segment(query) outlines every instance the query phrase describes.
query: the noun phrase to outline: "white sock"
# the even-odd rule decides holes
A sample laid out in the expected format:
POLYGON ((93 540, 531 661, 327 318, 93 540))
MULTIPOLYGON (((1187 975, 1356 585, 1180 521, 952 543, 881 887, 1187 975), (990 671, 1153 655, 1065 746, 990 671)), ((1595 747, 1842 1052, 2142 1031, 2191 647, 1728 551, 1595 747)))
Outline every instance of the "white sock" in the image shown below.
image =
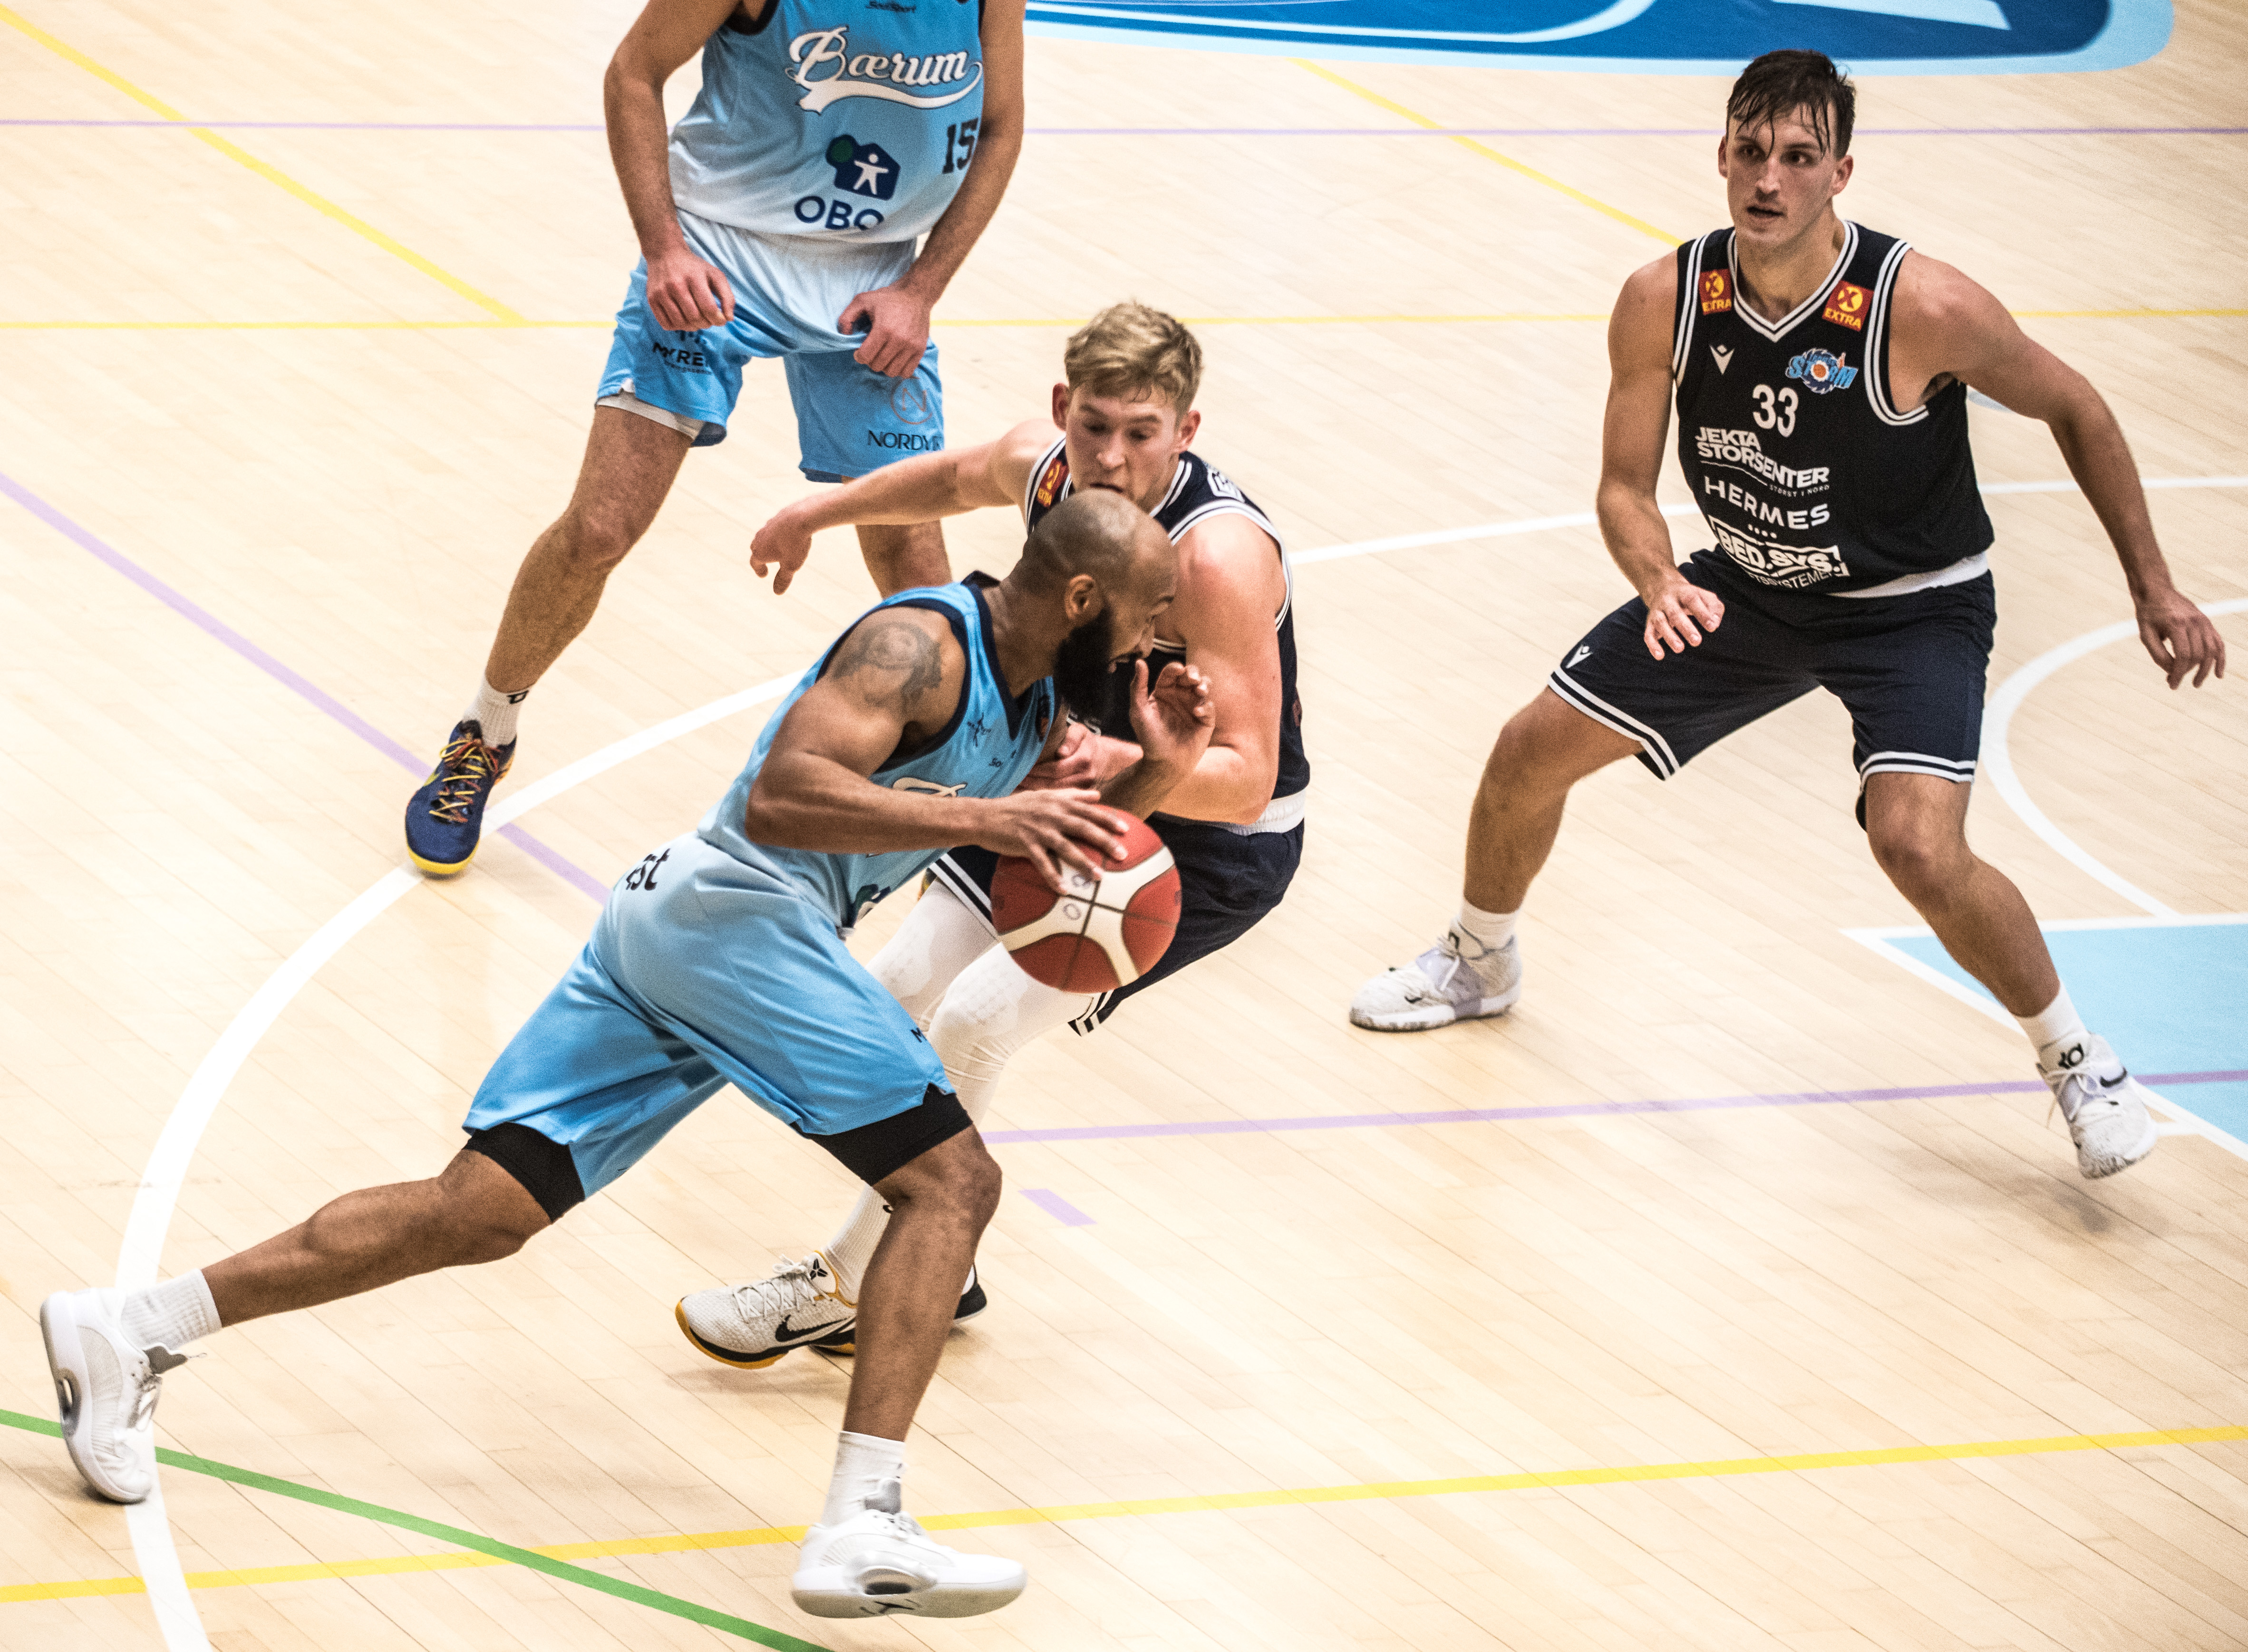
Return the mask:
POLYGON ((2088 1033, 2064 985, 2053 1001, 2037 1016, 2016 1018, 2035 1050, 2040 1070, 2053 1071, 2081 1065, 2085 1055, 2080 1052, 2073 1060, 2065 1059, 2073 1045, 2085 1045, 2088 1040, 2088 1033))
POLYGON ((858 1199, 844 1224, 829 1241, 823 1252, 836 1277, 838 1288, 846 1299, 856 1305, 866 1270, 887 1226, 890 1209, 874 1188, 863 1185, 858 1199))
POLYGON ((839 1432, 839 1443, 833 1477, 819 1525, 833 1525, 860 1512, 870 1498, 879 1497, 887 1484, 901 1481, 905 1468, 904 1442, 846 1431, 839 1432))
POLYGON ((531 690, 528 689, 511 695, 495 690, 487 680, 480 676, 478 688, 463 717, 476 720, 480 725, 484 743, 495 748, 506 746, 516 739, 519 706, 531 690))
POLYGON ((176 1352, 222 1328, 217 1313, 202 1272, 199 1269, 153 1286, 129 1292, 120 1310, 120 1329, 127 1340, 137 1347, 163 1347, 176 1352))
POLYGON ((1484 951, 1503 949, 1513 936, 1520 909, 1504 914, 1487 912, 1463 900, 1454 927, 1477 943, 1484 951))

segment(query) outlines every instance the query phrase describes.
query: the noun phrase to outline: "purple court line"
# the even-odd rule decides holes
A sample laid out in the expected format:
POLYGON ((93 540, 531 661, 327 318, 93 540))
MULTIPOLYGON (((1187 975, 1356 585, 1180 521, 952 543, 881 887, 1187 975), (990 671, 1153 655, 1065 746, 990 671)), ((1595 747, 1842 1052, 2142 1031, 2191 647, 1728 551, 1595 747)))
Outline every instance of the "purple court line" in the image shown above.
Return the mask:
MULTIPOLYGON (((1717 137, 1715 128, 1271 127, 1027 127, 1026 135, 1052 137, 1145 136, 1347 137, 1717 137)), ((599 134, 606 128, 600 123, 405 122, 297 120, 171 120, 152 119, 0 118, 0 127, 202 127, 207 129, 599 134)), ((1856 128, 1860 136, 1911 135, 1950 136, 2248 135, 2248 127, 2038 127, 1856 128)))
POLYGON ((1094 1219, 1080 1210, 1059 1196, 1046 1189, 1022 1189, 1023 1196, 1065 1225, 1073 1227, 1093 1224, 1094 1219))
MULTIPOLYGON (((416 776, 424 773, 423 761, 337 699, 3 473, 0 473, 0 492, 296 694, 416 776)), ((500 826, 498 833, 599 902, 606 903, 609 888, 517 826, 500 826)))
MULTIPOLYGON (((1463 1123, 1934 1099, 2046 1091, 2042 1081, 2018 1080, 1898 1088, 1753 1094, 1665 1100, 1641 1100, 1477 1109, 1075 1127, 984 1132, 984 1140, 990 1145, 1210 1135, 1463 1123)), ((2151 1086, 2248 1081, 2248 1069, 2141 1075, 2151 1086)), ((1025 1196, 1043 1203, 1044 1190, 1029 1190, 1025 1196)))

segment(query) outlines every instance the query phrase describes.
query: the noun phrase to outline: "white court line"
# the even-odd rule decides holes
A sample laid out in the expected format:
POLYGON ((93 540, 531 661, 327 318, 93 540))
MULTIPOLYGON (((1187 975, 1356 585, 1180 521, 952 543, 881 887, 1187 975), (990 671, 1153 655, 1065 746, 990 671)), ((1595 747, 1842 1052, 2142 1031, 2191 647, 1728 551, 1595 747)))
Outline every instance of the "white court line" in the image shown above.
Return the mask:
MULTIPOLYGON (((389 871, 290 954, 236 1015, 195 1070, 164 1125, 140 1178, 120 1245, 117 1284, 126 1289, 154 1282, 177 1197, 204 1130, 243 1062, 285 1007, 319 968, 382 912, 425 879, 409 865, 389 871)), ((493 829, 634 757, 742 709, 781 696, 798 679, 792 675, 734 694, 614 743, 495 803, 485 819, 493 829)), ((209 1652, 209 1646, 162 1515, 160 1491, 127 1514, 137 1564, 170 1652, 209 1652)), ((1290 556, 1299 566, 1393 550, 1593 524, 1597 516, 1587 512, 1342 544, 1290 556)), ((2248 487, 2248 476, 2147 479, 2146 488, 2248 487)), ((1991 483, 1984 494, 2074 491, 2073 482, 1991 483)), ((1696 514, 1693 504, 1662 505, 1666 518, 1696 514)), ((1883 955, 1912 963, 1891 949, 1883 955)))

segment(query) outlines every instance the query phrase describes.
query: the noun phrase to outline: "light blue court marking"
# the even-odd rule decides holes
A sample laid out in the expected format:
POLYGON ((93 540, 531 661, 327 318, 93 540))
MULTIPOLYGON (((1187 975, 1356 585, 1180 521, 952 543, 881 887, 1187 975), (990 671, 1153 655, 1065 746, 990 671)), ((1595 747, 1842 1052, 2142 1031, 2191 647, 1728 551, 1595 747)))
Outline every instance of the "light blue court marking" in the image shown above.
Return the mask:
POLYGON ((1823 50, 1857 75, 2043 73, 2113 69, 2151 58, 2168 44, 2173 21, 2169 0, 1030 0, 1030 31, 1052 37, 1319 58, 1498 65, 1614 73, 1732 74, 1761 52, 1784 46, 1823 50))
MULTIPOLYGON (((2106 1037, 2129 1066, 2138 1073, 2248 1071, 2248 914, 2057 922, 2042 925, 2060 975, 2087 1026, 2106 1037)), ((1853 936, 1902 962, 1922 978, 2010 1025, 2012 1018, 1921 928, 1850 931, 1853 936)), ((2174 1091, 2200 1119, 2238 1139, 2248 1141, 2248 1082, 2197 1084, 2174 1091)))
POLYGON ((1025 1196, 1065 1225, 1074 1227, 1093 1224, 1094 1219, 1057 1194, 1046 1189, 1030 1189, 1022 1190, 1025 1196))

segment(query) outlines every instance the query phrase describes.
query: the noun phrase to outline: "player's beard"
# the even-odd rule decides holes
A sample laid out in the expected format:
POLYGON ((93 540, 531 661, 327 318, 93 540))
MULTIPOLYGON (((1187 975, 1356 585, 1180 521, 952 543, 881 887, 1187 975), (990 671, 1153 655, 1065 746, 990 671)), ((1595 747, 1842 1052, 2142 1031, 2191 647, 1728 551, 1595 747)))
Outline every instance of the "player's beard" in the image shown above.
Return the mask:
POLYGON ((1057 691, 1065 706, 1087 720, 1103 722, 1108 714, 1112 692, 1110 683, 1112 668, 1129 672, 1131 661, 1119 667, 1115 664, 1113 614, 1107 608, 1071 631, 1058 648, 1052 674, 1057 691))

